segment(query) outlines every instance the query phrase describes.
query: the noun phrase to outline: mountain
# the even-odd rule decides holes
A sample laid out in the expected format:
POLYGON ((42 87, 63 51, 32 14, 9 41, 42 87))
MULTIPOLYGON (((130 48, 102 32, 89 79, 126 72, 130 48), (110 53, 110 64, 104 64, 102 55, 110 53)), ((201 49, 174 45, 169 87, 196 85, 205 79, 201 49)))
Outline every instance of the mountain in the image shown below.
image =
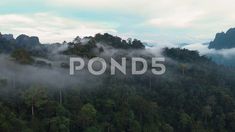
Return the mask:
POLYGON ((28 36, 23 34, 19 35, 16 39, 14 38, 13 34, 1 34, 0 32, 0 40, 3 41, 7 42, 11 41, 12 43, 14 40, 14 44, 22 46, 26 46, 33 45, 31 46, 39 45, 41 44, 38 37, 34 36, 28 36))
POLYGON ((177 43, 178 47, 180 47, 181 48, 190 44, 186 43, 179 43, 178 45, 177 43))
POLYGON ((3 38, 7 40, 8 41, 13 41, 14 39, 13 34, 3 34, 2 37, 3 38))
POLYGON ((225 33, 226 32, 217 33, 214 40, 212 41, 208 44, 208 48, 211 49, 209 53, 206 54, 207 57, 212 59, 212 60, 218 64, 228 66, 235 66, 235 58, 234 60, 235 54, 235 28, 231 28, 225 33))
POLYGON ((14 36, 11 34, 0 34, 0 52, 7 53, 13 52, 15 50, 20 48, 23 49, 27 50, 33 54, 31 55, 38 55, 43 56, 47 51, 47 46, 40 43, 39 38, 35 36, 28 36, 23 34, 18 36, 15 40, 14 36))
POLYGON ((34 36, 30 37, 26 35, 22 34, 23 35, 19 35, 16 39, 16 44, 20 46, 32 46, 39 45, 40 44, 39 39, 39 38, 34 36))
POLYGON ((210 43, 208 48, 211 49, 217 49, 215 50, 224 49, 235 48, 235 28, 233 28, 229 29, 226 33, 222 32, 221 33, 217 33, 214 40, 211 42, 210 43))

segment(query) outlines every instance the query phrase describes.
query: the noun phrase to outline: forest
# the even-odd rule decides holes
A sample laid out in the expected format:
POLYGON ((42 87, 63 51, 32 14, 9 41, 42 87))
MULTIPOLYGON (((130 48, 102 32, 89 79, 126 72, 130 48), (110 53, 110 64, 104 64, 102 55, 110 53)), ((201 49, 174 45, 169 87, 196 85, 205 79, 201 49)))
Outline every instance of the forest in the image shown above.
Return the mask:
MULTIPOLYGON (((14 39, 6 39, 0 33, 0 66, 1 70, 0 75, 0 131, 3 132, 235 132, 235 68, 221 65, 215 63, 208 56, 201 56, 198 52, 180 48, 165 48, 158 50, 152 50, 145 48, 145 44, 139 40, 135 39, 122 40, 122 38, 105 33, 83 38, 77 37, 71 42, 65 42, 61 44, 55 44, 47 45, 38 43, 37 39, 24 36, 20 40, 14 39), (152 57, 165 57, 166 73, 160 76, 152 74, 150 68, 147 73, 140 75, 123 74, 109 75, 110 71, 101 76, 94 76, 90 74, 85 70, 77 72, 75 76, 69 76, 69 57, 76 56, 82 57, 87 60, 94 57, 101 57, 109 61, 111 57, 118 59, 125 57, 129 58, 134 57, 141 57, 151 60, 152 57)), ((152 65, 149 60, 147 65, 152 65)))

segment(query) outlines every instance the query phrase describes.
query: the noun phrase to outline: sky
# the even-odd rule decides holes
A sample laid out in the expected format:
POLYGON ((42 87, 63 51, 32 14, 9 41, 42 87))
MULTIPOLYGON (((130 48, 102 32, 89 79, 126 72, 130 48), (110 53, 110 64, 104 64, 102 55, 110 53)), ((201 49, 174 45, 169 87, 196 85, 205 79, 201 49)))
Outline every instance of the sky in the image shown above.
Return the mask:
POLYGON ((0 5, 0 32, 4 34, 10 33, 17 37, 20 34, 26 34, 32 36, 39 36, 42 43, 48 43, 70 41, 77 36, 89 36, 98 33, 103 33, 107 32, 121 37, 125 39, 130 38, 136 38, 148 43, 155 44, 163 44, 163 45, 183 43, 195 43, 208 42, 214 39, 215 34, 218 32, 226 31, 230 28, 235 27, 235 15, 234 0, 150 0, 1 0, 0 5))

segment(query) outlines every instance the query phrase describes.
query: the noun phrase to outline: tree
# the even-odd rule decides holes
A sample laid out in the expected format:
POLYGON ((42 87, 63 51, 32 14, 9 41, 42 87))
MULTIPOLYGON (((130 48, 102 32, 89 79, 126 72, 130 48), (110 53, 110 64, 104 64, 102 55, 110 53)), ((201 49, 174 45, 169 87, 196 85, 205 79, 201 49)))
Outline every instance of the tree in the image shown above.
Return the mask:
POLYGON ((58 132, 69 132, 70 130, 71 119, 69 118, 69 114, 70 114, 67 109, 57 102, 55 101, 51 101, 46 104, 46 105, 50 105, 46 107, 44 113, 50 113, 45 115, 43 115, 49 119, 46 119, 46 129, 47 131, 58 132), (53 106, 52 107, 52 108, 49 107, 53 106))
POLYGON ((173 132, 174 130, 172 126, 166 123, 165 123, 161 126, 162 132, 173 132))
POLYGON ((211 117, 213 112, 212 113, 212 109, 211 106, 207 105, 208 106, 204 106, 202 109, 202 113, 204 117, 205 123, 206 125, 208 122, 208 118, 210 118, 211 117))
POLYGON ((12 57, 18 62, 22 64, 29 64, 33 63, 34 60, 33 59, 29 53, 29 52, 24 49, 17 49, 13 51, 11 55, 11 57, 12 57))
POLYGON ((81 109, 79 119, 80 117, 80 123, 81 121, 82 125, 84 128, 91 125, 96 120, 96 116, 97 112, 93 105, 89 103, 88 103, 84 105, 83 106, 81 109))
POLYGON ((182 70, 182 74, 185 75, 185 71, 187 67, 187 65, 185 64, 180 64, 180 69, 182 70))
POLYGON ((145 47, 141 41, 136 39, 134 39, 132 43, 132 47, 138 49, 144 49, 145 47))
POLYGON ((179 121, 181 125, 181 129, 186 132, 191 130, 192 120, 190 116, 186 113, 182 112, 184 113, 181 113, 179 119, 180 117, 179 121))
POLYGON ((45 88, 38 86, 32 86, 32 87, 28 89, 23 93, 23 97, 26 104, 30 107, 31 107, 31 114, 32 118, 34 117, 35 113, 35 108, 38 108, 45 104, 47 101, 47 93, 45 88))
POLYGON ((70 120, 69 119, 63 116, 57 116, 50 119, 50 128, 49 130, 53 132, 69 132, 69 126, 70 122, 69 124, 70 120))
POLYGON ((132 122, 131 120, 129 131, 132 132, 141 132, 141 126, 139 122, 135 120, 133 120, 132 122))
POLYGON ((100 132, 102 131, 98 128, 93 126, 91 127, 86 128, 85 132, 100 132))
POLYGON ((1 102, 0 104, 0 131, 5 132, 19 131, 23 131, 23 130, 25 126, 25 122, 17 118, 15 113, 11 111, 8 107, 4 106, 1 102))
POLYGON ((229 112, 226 116, 227 126, 230 131, 235 131, 235 112, 231 112, 230 114, 229 112))

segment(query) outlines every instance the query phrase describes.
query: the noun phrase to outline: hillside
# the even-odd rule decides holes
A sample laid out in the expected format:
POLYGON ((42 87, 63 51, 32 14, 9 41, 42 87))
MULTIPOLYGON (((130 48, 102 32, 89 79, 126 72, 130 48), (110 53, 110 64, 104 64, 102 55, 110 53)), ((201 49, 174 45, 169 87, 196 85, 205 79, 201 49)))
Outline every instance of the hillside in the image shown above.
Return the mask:
POLYGON ((175 48, 166 48, 152 51, 145 49, 143 43, 136 39, 127 41, 115 36, 108 34, 98 34, 93 37, 76 38, 71 42, 60 44, 45 45, 39 44, 37 40, 30 41, 30 48, 18 47, 16 41, 4 37, 0 37, 0 48, 2 52, 0 56, 0 66, 1 70, 0 77, 0 131, 56 132, 131 132, 216 132, 235 131, 234 122, 235 124, 235 69, 217 65, 205 56, 200 56, 198 52, 185 49, 175 48), (151 65, 150 58, 162 56, 166 58, 164 64, 167 70, 166 73, 160 76, 151 74, 150 68, 146 74, 142 75, 121 74, 111 75, 109 69, 101 76, 94 76, 88 73, 87 70, 80 71, 74 76, 69 76, 69 57, 79 56, 86 59, 96 57, 101 57, 108 61, 112 57, 118 60, 122 57, 127 57, 129 61, 133 57, 142 57, 148 59, 148 65, 151 65))

